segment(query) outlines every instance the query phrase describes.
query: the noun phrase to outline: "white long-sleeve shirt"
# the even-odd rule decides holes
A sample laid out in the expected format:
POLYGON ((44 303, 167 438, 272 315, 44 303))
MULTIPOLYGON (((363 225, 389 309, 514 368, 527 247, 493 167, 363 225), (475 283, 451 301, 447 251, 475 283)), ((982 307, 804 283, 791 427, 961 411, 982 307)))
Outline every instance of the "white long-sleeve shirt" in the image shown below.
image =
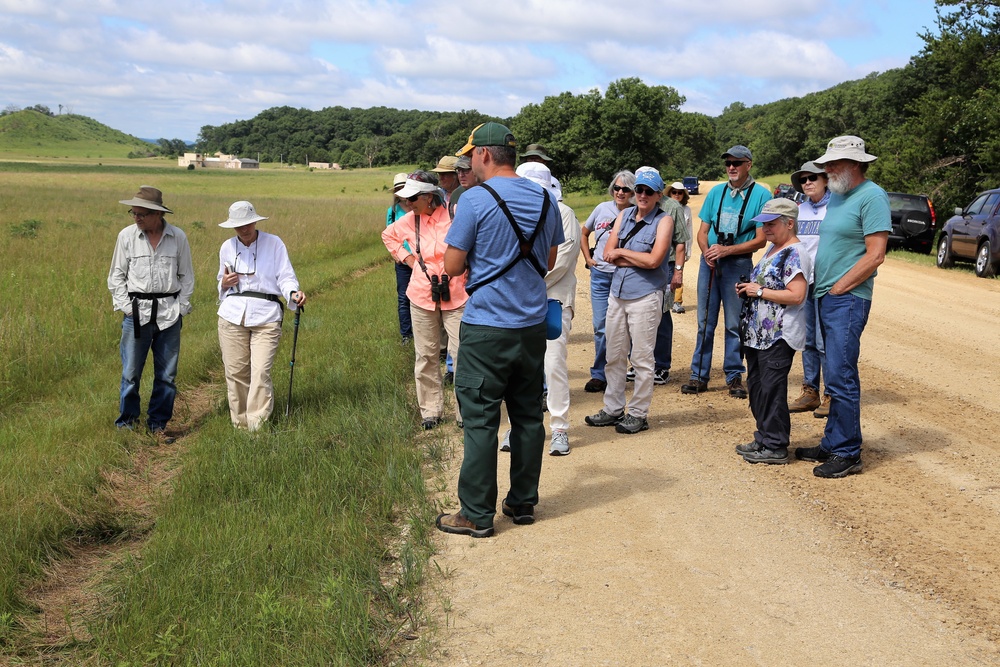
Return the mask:
POLYGON ((218 315, 231 323, 250 327, 277 321, 283 317, 281 304, 261 298, 238 296, 242 291, 252 291, 284 297, 293 311, 296 307, 289 297, 292 292, 299 291, 299 284, 284 244, 279 237, 258 230, 256 240, 248 246, 244 246, 237 236, 229 239, 220 247, 220 262, 217 277, 220 301, 218 315), (236 288, 223 289, 221 283, 226 262, 239 274, 239 282, 236 288))
MULTIPOLYGON (((167 297, 158 299, 156 325, 161 331, 175 324, 180 316, 186 315, 192 310, 191 299, 194 289, 194 273, 190 249, 186 236, 182 230, 165 222, 161 239, 154 251, 144 233, 134 224, 123 229, 118 235, 107 283, 113 299, 114 309, 129 315, 133 314, 129 292, 148 294, 159 293, 169 294, 179 292, 176 298, 167 297)), ((139 325, 147 324, 151 318, 152 301, 148 299, 139 299, 139 325)))

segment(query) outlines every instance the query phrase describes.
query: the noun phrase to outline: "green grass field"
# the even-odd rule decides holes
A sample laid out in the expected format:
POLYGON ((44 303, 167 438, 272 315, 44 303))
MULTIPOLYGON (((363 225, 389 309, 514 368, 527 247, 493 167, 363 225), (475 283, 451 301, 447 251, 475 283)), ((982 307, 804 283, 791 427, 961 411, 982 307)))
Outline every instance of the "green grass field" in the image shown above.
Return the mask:
MULTIPOLYGON (((0 531, 0 652, 15 660, 127 665, 367 664, 385 661, 420 618, 419 586, 427 559, 433 514, 424 479, 450 429, 414 441, 418 421, 412 399, 412 353, 398 344, 393 271, 379 238, 393 170, 331 173, 269 169, 255 173, 187 171, 174 167, 1 163, 0 168, 0 253, 5 259, 0 284, 6 302, 0 320, 0 531), (106 280, 115 237, 130 222, 118 200, 130 198, 143 183, 159 187, 174 215, 167 218, 188 233, 196 270, 195 311, 184 320, 176 418, 186 434, 165 461, 177 470, 157 478, 136 466, 154 442, 140 433, 116 432, 121 315, 112 311, 106 280), (254 436, 231 429, 225 404, 215 318, 217 249, 232 232, 217 227, 233 201, 247 198, 269 219, 260 227, 283 238, 310 301, 300 326, 292 416, 284 419, 292 318, 287 318, 275 374, 277 410, 270 428, 254 436), (66 607, 67 622, 87 631, 55 639, 42 626, 30 590, 62 556, 96 544, 116 552, 86 585, 87 608, 66 607), (122 479, 131 479, 128 502, 122 502, 122 479)), ((148 364, 143 399, 148 399, 148 364)))

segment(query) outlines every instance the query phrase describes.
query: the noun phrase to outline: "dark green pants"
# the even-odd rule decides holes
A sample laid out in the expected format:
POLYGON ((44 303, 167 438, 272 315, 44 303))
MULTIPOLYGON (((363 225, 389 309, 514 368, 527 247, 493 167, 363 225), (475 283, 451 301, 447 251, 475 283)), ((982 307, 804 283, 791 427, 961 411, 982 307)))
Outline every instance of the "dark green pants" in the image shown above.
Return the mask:
POLYGON ((455 378, 455 388, 464 424, 464 456, 458 484, 458 492, 462 513, 479 527, 493 526, 497 503, 498 434, 501 402, 505 402, 511 423, 510 484, 507 501, 510 505, 535 505, 538 501, 538 486, 543 454, 545 435, 541 402, 545 347, 545 324, 522 329, 507 329, 462 323, 461 327, 458 369, 455 378))

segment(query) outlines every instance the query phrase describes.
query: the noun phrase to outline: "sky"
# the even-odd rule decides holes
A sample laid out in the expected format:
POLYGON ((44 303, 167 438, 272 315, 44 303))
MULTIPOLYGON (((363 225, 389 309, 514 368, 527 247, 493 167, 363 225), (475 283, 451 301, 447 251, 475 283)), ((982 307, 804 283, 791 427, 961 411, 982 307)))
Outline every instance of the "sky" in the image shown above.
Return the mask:
POLYGON ((669 85, 686 98, 681 110, 717 115, 733 101, 753 105, 805 94, 906 64, 924 45, 918 34, 937 30, 934 0, 649 0, 621 5, 612 0, 504 0, 497 2, 429 0, 0 0, 0 108, 45 105, 53 111, 81 114, 137 137, 196 140, 201 127, 251 118, 266 108, 285 105, 316 110, 332 106, 458 111, 466 108, 501 117, 514 116, 523 106, 563 92, 584 93, 625 77, 638 77, 649 85, 669 85))

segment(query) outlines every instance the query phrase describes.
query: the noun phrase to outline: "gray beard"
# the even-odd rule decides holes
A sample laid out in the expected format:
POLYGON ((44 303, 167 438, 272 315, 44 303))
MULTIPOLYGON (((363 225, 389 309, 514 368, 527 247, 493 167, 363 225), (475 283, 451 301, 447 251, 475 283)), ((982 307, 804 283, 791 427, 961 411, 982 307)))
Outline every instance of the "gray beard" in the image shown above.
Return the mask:
POLYGON ((846 195, 852 188, 850 175, 845 173, 835 174, 837 175, 828 174, 828 186, 831 191, 839 195, 846 195))

